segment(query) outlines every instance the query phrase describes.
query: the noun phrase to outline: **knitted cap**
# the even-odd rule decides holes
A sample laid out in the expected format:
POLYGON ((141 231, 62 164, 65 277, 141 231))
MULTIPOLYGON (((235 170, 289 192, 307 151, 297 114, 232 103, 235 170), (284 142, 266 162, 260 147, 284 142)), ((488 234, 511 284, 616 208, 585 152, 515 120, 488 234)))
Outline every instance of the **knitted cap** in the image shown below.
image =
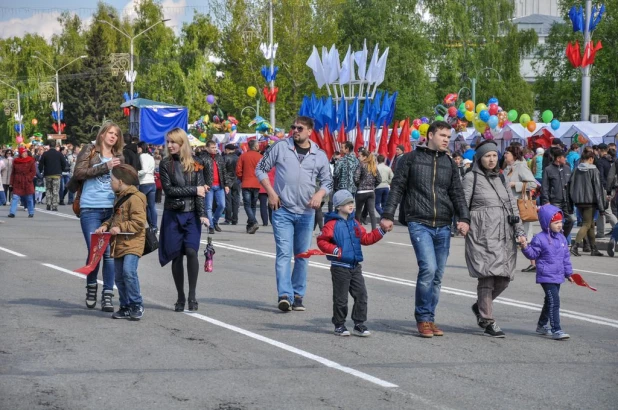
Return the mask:
POLYGON ((336 192, 333 197, 333 204, 335 208, 351 203, 355 202, 354 201, 353 195, 347 190, 343 189, 336 192))
POLYGON ((550 222, 551 223, 552 223, 564 220, 563 219, 562 214, 561 212, 557 212, 552 218, 550 222))

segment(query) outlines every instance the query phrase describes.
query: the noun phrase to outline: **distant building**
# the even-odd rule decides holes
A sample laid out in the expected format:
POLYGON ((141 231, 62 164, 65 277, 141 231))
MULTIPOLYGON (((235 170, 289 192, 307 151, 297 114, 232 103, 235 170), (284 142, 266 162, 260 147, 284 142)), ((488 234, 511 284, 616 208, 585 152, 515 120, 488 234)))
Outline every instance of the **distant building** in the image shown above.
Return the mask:
POLYGON ((514 0, 515 10, 514 18, 521 18, 537 14, 549 16, 559 17, 560 15, 558 4, 558 0, 514 0))

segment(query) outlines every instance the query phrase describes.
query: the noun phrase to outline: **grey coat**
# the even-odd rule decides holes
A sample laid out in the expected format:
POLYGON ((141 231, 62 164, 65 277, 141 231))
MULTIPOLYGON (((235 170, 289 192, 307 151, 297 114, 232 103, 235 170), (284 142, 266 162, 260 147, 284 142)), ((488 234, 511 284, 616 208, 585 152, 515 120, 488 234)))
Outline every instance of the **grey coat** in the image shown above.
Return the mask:
POLYGON ((470 205, 470 229, 465 240, 465 257, 470 276, 476 278, 499 276, 508 277, 513 281, 517 255, 517 248, 514 238, 524 234, 521 223, 514 227, 508 224, 507 216, 511 213, 519 216, 516 200, 502 182, 498 175, 486 177, 476 163, 473 170, 464 176, 463 185, 466 203, 470 205), (473 197, 473 188, 474 174, 478 175, 473 197), (495 191, 499 193, 499 198, 495 191))
POLYGON ((515 186, 511 188, 511 193, 514 198, 519 199, 522 197, 523 182, 527 183, 527 191, 532 191, 538 186, 535 178, 525 161, 516 161, 511 165, 507 166, 504 171, 504 174, 507 186, 509 186, 511 182, 515 182, 515 186))

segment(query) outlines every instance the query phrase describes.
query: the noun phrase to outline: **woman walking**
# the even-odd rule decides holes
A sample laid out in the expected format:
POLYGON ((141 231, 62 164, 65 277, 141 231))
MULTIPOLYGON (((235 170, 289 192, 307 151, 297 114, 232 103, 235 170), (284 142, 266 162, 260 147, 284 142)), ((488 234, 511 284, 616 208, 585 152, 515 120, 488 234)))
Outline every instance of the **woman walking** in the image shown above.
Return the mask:
MULTIPOLYGON (((94 145, 89 145, 82 149, 77 157, 73 176, 68 185, 69 190, 76 192, 81 183, 82 187, 80 198, 80 223, 88 251, 88 261, 90 257, 91 234, 112 216, 115 194, 111 186, 111 170, 125 161, 121 153, 124 145, 122 132, 119 126, 110 122, 102 126, 99 131, 94 145)), ((114 260, 110 255, 110 249, 108 245, 103 257, 103 287, 101 303, 102 310, 106 312, 113 312, 113 290, 115 274, 114 265, 114 260)), ((100 262, 87 277, 87 283, 86 306, 92 310, 96 305, 96 296, 98 288, 97 279, 100 262)))
POLYGON ((162 186, 165 193, 164 210, 161 224, 160 235, 159 260, 162 267, 172 261, 172 273, 178 295, 175 305, 175 312, 184 312, 186 300, 184 290, 184 275, 183 260, 186 255, 187 261, 187 272, 189 287, 188 300, 189 310, 198 310, 198 303, 195 296, 199 266, 197 252, 199 251, 201 232, 201 223, 209 227, 209 222, 206 215, 204 198, 206 191, 203 175, 203 165, 194 157, 185 131, 179 128, 174 128, 166 134, 166 140, 168 155, 161 161, 159 170, 162 186))
MULTIPOLYGON (((506 167, 504 171, 504 175, 507 187, 511 188, 511 194, 516 200, 522 198, 525 193, 529 199, 532 192, 537 186, 536 180, 533 174, 528 167, 524 157, 522 148, 519 146, 508 146, 504 154, 506 167), (526 190, 522 190, 525 184, 526 190)), ((525 236, 531 240, 533 235, 531 222, 523 222, 522 224, 525 236)), ((523 269, 522 272, 536 272, 536 265, 534 260, 530 260, 529 266, 523 269)))
POLYGON ((360 164, 356 169, 354 176, 354 182, 357 188, 356 195, 356 212, 355 217, 359 222, 363 211, 363 207, 366 207, 365 211, 369 213, 372 230, 376 230, 375 201, 375 189, 382 181, 381 176, 378 170, 374 154, 369 152, 364 148, 359 151, 360 164))
POLYGON ((466 262, 470 276, 478 279, 477 292, 477 302, 473 304, 472 309, 476 316, 478 325, 485 330, 484 334, 491 337, 504 338, 505 334, 496 323, 493 314, 493 301, 506 289, 513 278, 517 255, 516 238, 521 243, 525 243, 525 236, 519 220, 519 214, 516 202, 499 174, 497 144, 492 141, 485 141, 477 146, 473 170, 464 176, 463 185, 466 200, 469 205, 471 220, 470 229, 466 237, 465 250, 466 262))
POLYGON ((148 148, 148 143, 141 141, 137 147, 141 168, 138 172, 139 180, 139 191, 147 197, 147 218, 150 228, 157 229, 157 212, 155 204, 156 187, 154 174, 155 172, 155 160, 150 154, 148 148))
POLYGON ((10 184, 12 187, 12 198, 8 218, 14 218, 21 199, 25 200, 28 213, 28 218, 34 218, 34 206, 33 202, 34 196, 34 186, 33 181, 36 175, 35 159, 30 156, 26 148, 20 147, 18 150, 18 157, 13 160, 13 167, 10 179, 10 184))

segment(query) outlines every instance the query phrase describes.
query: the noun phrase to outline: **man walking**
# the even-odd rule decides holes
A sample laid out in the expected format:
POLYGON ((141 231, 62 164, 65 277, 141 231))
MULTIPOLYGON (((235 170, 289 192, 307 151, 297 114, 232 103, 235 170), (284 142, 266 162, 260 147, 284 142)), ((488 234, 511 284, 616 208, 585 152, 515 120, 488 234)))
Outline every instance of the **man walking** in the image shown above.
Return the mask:
POLYGON ((240 184, 236 176, 236 167, 238 160, 237 149, 234 144, 227 144, 225 147, 225 153, 224 160, 229 183, 231 184, 229 192, 226 196, 226 201, 225 220, 223 225, 236 225, 238 222, 238 213, 240 202, 240 184))
POLYGON ((229 191, 231 183, 228 179, 226 171, 225 163, 222 156, 217 151, 217 145, 215 141, 211 139, 206 143, 206 152, 200 156, 204 164, 204 168, 203 172, 206 185, 209 187, 205 197, 205 201, 207 213, 210 223, 209 234, 213 234, 216 232, 222 232, 218 222, 225 209, 225 196, 229 191), (216 208, 213 215, 213 202, 216 202, 216 208))
POLYGON ((141 170, 141 165, 137 148, 137 143, 139 143, 139 138, 133 138, 130 133, 124 134, 124 139, 125 145, 123 149, 123 154, 125 161, 125 163, 133 167, 137 172, 141 170))
POLYGON ((58 211, 61 178, 63 170, 67 168, 66 160, 63 154, 59 151, 55 149, 56 145, 56 141, 51 138, 48 142, 50 148, 48 151, 44 152, 39 161, 38 169, 43 175, 45 179, 46 191, 46 198, 47 210, 58 211))
POLYGON ((427 146, 421 146, 399 159, 384 212, 380 224, 383 230, 388 231, 392 230, 395 210, 405 195, 406 201, 406 220, 410 237, 417 259, 419 270, 416 287, 415 306, 415 316, 417 327, 421 337, 429 338, 444 335, 435 323, 435 313, 438 302, 442 279, 449 251, 453 213, 458 217, 457 227, 460 233, 466 235, 469 228, 470 217, 457 167, 452 159, 446 154, 451 134, 451 125, 442 121, 436 121, 430 125, 427 135, 427 146))
POLYGON ((563 234, 568 238, 573 227, 574 221, 568 203, 568 186, 571 175, 571 170, 569 165, 567 165, 565 154, 561 148, 555 147, 550 150, 551 151, 549 155, 553 158, 553 162, 544 169, 541 187, 541 205, 550 204, 560 208, 564 215, 563 234))
POLYGON ((246 231, 250 234, 254 234, 259 228, 256 217, 257 203, 260 187, 260 182, 256 175, 256 168, 262 156, 259 152, 259 143, 255 140, 250 140, 248 143, 249 150, 240 156, 236 168, 236 176, 241 180, 243 203, 245 211, 248 217, 246 231))
MULTIPOLYGON (((604 143, 598 144, 599 153, 599 157, 595 163, 600 173, 601 183, 605 191, 611 191, 608 182, 609 173, 615 160, 615 153, 612 155, 609 154, 608 145, 604 143)), ((607 202, 607 207, 604 212, 600 212, 596 221, 597 231, 596 238, 605 238, 605 226, 606 218, 613 230, 617 220, 616 216, 612 213, 610 205, 611 199, 608 195, 607 202)))
POLYGON ((328 159, 324 151, 320 150, 309 138, 314 126, 313 119, 300 115, 291 128, 293 136, 278 142, 271 146, 257 165, 256 176, 267 192, 269 205, 273 210, 272 220, 276 247, 276 273, 278 297, 278 308, 285 312, 292 310, 304 311, 303 298, 305 294, 308 259, 296 258, 292 271, 291 260, 294 255, 309 250, 314 225, 315 209, 321 206, 324 196, 329 194, 332 188, 332 182, 328 159), (273 167, 277 168, 274 186, 269 183, 268 173, 273 167))
POLYGON ((341 146, 341 158, 335 163, 333 172, 334 192, 344 189, 348 190, 353 195, 355 195, 357 188, 354 182, 354 174, 359 165, 359 162, 353 152, 354 146, 351 142, 347 141, 341 146))

